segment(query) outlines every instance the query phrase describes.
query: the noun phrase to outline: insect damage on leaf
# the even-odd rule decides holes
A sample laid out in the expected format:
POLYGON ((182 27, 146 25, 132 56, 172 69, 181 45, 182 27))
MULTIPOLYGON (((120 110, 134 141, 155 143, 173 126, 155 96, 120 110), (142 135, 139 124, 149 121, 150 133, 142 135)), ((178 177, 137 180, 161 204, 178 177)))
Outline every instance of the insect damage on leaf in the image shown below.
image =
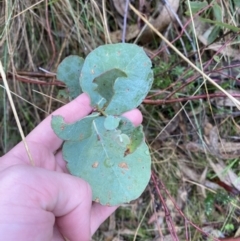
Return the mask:
POLYGON ((87 56, 83 65, 80 77, 80 82, 83 92, 87 92, 90 97, 92 106, 101 110, 108 115, 118 115, 137 107, 142 101, 150 90, 153 79, 153 74, 151 68, 151 61, 146 54, 143 49, 133 44, 120 43, 116 44, 111 44, 98 47, 87 56), (105 88, 104 84, 111 87, 109 89, 105 88), (94 74, 89 74, 93 68, 94 70, 94 74), (103 80, 107 77, 107 81, 103 80))
POLYGON ((58 73, 59 79, 66 83, 73 99, 83 91, 89 95, 92 107, 96 109, 96 112, 74 123, 67 124, 61 116, 56 116, 52 118, 52 127, 57 136, 64 140, 62 152, 68 168, 71 174, 79 177, 87 181, 91 186, 93 194, 93 200, 107 206, 118 205, 135 199, 139 197, 148 183, 150 178, 151 159, 148 147, 145 142, 142 126, 135 127, 129 120, 121 116, 122 113, 137 107, 146 96, 152 85, 153 77, 150 60, 142 49, 136 45, 132 44, 119 43, 100 46, 90 53, 83 62, 77 57, 68 57, 62 61, 58 68, 58 73))
MULTIPOLYGON (((114 84, 116 80, 120 77, 127 77, 126 73, 118 69, 114 68, 105 72, 99 76, 94 79, 93 82, 97 84, 96 91, 97 92, 104 98, 104 106, 107 106, 110 102, 112 98, 113 98, 115 93, 114 90, 114 84)), ((103 102, 102 103, 103 105, 103 102)))

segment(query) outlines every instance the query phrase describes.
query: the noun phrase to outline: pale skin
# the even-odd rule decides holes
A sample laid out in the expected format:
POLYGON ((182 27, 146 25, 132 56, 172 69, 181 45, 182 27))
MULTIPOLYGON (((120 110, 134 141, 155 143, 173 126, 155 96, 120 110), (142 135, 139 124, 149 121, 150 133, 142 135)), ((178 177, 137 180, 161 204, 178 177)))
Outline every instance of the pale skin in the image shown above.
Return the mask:
MULTIPOLYGON (((20 143, 0 159, 0 240, 15 241, 61 241, 65 240, 76 241, 89 241, 94 233, 104 220, 115 211, 117 207, 106 207, 92 201, 92 195, 90 186, 84 180, 70 175, 66 167, 66 162, 63 160, 61 150, 62 141, 56 136, 51 128, 51 114, 35 128, 26 138, 35 166, 31 166, 28 155, 22 142, 20 143)), ((62 115, 66 122, 70 123, 80 119, 91 113, 90 98, 85 94, 83 94, 68 104, 55 111, 52 115, 62 115)), ((142 122, 142 116, 139 110, 135 109, 124 114, 136 126, 142 122)))

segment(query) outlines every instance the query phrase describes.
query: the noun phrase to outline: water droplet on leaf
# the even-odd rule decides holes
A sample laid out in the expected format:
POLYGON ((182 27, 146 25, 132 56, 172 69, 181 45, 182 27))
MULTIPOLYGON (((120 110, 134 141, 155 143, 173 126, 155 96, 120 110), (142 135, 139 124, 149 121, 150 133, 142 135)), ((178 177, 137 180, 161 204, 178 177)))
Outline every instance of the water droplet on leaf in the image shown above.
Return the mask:
POLYGON ((108 158, 104 160, 104 164, 106 167, 110 167, 114 165, 114 163, 108 158))
POLYGON ((146 149, 145 154, 149 156, 150 154, 149 150, 147 150, 146 149))

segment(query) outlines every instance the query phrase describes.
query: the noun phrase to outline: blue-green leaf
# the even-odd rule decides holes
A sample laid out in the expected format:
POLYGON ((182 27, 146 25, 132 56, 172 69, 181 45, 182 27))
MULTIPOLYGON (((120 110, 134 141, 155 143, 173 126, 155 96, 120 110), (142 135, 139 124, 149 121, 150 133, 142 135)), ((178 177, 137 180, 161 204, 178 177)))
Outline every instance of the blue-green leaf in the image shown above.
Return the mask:
POLYGON ((106 130, 115 130, 119 125, 119 123, 121 119, 119 117, 115 116, 107 116, 104 122, 104 126, 106 130))
POLYGON ((71 174, 84 179, 91 185, 93 193, 93 200, 104 205, 118 205, 122 203, 128 202, 139 197, 145 188, 150 178, 150 172, 151 160, 148 147, 145 142, 142 126, 134 127, 132 123, 127 119, 119 115, 123 113, 137 107, 145 97, 150 89, 153 81, 153 73, 151 69, 151 61, 145 53, 143 49, 133 44, 121 43, 101 46, 91 52, 83 63, 83 59, 77 56, 70 56, 63 60, 58 69, 57 74, 57 78, 67 84, 72 99, 76 97, 83 91, 89 95, 92 107, 97 111, 80 120, 70 124, 66 123, 61 116, 54 116, 52 119, 52 127, 57 136, 65 141, 62 150, 64 159, 67 161, 67 166, 71 174))
POLYGON ((57 79, 65 83, 68 89, 69 95, 73 100, 75 98, 82 93, 82 91, 79 82, 79 78, 81 70, 83 65, 84 59, 78 56, 72 55, 67 57, 60 63, 60 64, 57 69, 57 79))
POLYGON ((100 46, 91 52, 86 58, 80 76, 80 83, 83 91, 89 95, 91 99, 91 103, 93 107, 103 111, 108 115, 119 115, 122 113, 137 107, 142 101, 150 90, 153 79, 153 73, 151 69, 152 63, 142 48, 133 44, 119 43, 117 44, 112 44, 100 46), (105 88, 104 84, 105 84, 110 88, 105 88), (107 81, 103 81, 105 77, 107 81))
MULTIPOLYGON (((105 117, 99 117, 94 119, 91 126, 92 129, 91 136, 81 141, 68 141, 64 143, 63 150, 64 159, 68 162, 67 166, 71 174, 84 179, 91 185, 93 193, 93 200, 97 201, 104 205, 118 205, 122 203, 129 202, 139 197, 147 185, 150 178, 150 171, 151 161, 147 145, 143 140, 134 152, 128 155, 124 155, 127 145, 125 137, 128 135, 124 134, 120 134, 122 143, 120 144, 116 139, 116 131, 109 131, 104 128, 105 117)), ((126 123, 127 123, 125 119, 121 124, 126 123)))
POLYGON ((94 119, 99 116, 99 113, 93 113, 93 114, 86 117, 72 124, 68 124, 64 122, 64 120, 62 116, 53 116, 52 119, 51 124, 52 128, 57 136, 63 140, 81 141, 81 140, 85 139, 91 135, 91 126, 94 119))

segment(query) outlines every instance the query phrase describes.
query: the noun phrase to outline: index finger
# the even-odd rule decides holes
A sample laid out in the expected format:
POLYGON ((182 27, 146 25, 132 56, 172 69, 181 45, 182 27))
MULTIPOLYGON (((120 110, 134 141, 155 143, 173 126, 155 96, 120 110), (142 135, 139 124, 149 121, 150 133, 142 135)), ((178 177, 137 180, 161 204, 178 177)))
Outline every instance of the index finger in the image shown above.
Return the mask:
POLYGON ((39 145, 43 145, 47 147, 51 152, 55 152, 61 145, 63 141, 59 138, 56 135, 53 130, 51 126, 51 123, 52 115, 59 115, 63 116, 66 122, 73 122, 78 120, 86 116, 92 111, 92 107, 90 105, 90 99, 87 94, 84 93, 69 103, 58 109, 52 113, 45 119, 26 137, 26 142, 30 141, 39 143, 39 145))

